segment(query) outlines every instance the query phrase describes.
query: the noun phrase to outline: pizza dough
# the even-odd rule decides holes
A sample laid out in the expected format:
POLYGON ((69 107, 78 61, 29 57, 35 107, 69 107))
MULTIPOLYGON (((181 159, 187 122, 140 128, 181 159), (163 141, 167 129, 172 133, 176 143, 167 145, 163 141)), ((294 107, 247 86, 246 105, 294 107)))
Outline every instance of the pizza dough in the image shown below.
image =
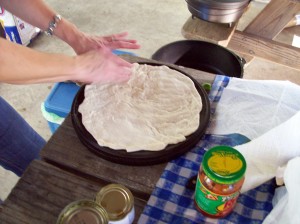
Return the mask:
POLYGON ((128 82, 119 84, 99 84, 87 85, 85 88, 85 99, 79 107, 79 111, 82 115, 82 122, 86 129, 96 140, 100 146, 105 146, 115 150, 124 149, 128 152, 132 152, 142 150, 148 150, 155 151, 162 150, 169 144, 175 144, 183 141, 198 128, 200 120, 200 112, 202 108, 202 103, 201 98, 194 85, 192 80, 178 71, 171 69, 166 66, 160 66, 140 65, 135 63, 133 69, 132 76, 128 82))

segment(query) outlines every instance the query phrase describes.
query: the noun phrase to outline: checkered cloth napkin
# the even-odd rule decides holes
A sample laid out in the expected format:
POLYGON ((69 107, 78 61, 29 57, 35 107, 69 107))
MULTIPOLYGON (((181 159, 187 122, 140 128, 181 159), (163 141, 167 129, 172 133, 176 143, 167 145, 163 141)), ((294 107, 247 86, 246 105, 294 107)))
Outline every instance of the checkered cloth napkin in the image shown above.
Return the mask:
MULTIPOLYGON (((192 150, 184 155, 168 163, 159 180, 143 212, 138 221, 139 224, 165 223, 170 224, 188 224, 211 223, 261 223, 272 209, 272 200, 275 188, 275 181, 270 181, 262 185, 239 196, 237 203, 232 213, 226 217, 221 219, 214 219, 206 217, 196 210, 194 203, 194 191, 186 187, 191 177, 197 175, 204 153, 210 148, 217 145, 235 146, 250 141, 246 137, 238 134, 222 135, 210 135, 206 134, 192 150)), ((213 116, 217 104, 222 94, 223 90, 227 85, 231 78, 224 76, 217 76, 210 92, 209 97, 211 104, 211 117, 213 116)))

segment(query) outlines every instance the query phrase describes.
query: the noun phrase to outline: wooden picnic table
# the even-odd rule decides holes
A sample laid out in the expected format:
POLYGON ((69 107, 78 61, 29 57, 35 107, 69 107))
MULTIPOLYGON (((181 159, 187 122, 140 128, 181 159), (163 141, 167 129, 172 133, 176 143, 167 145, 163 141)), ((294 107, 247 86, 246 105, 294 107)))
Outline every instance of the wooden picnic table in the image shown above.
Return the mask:
MULTIPOLYGON (((43 161, 36 160, 32 162, 7 199, 0 213, 0 224, 9 224, 55 224, 62 209, 70 203, 78 200, 85 199, 94 200, 97 193, 106 183, 99 180, 88 179, 61 169, 43 161)), ((137 214, 140 214, 143 210, 146 201, 136 198, 135 199, 135 210, 137 214)), ((135 223, 138 219, 138 216, 135 217, 135 223)))
MULTIPOLYGON (((130 189, 135 197, 136 223, 154 188, 167 163, 163 163, 149 166, 136 166, 122 165, 111 162, 101 158, 86 148, 79 139, 75 131, 71 119, 70 114, 56 132, 55 132, 41 152, 42 160, 33 162, 26 171, 3 205, 2 212, 0 212, 0 223, 20 224, 28 223, 32 224, 39 223, 54 223, 62 209, 68 204, 81 198, 86 198, 93 199, 98 191, 105 185, 111 183, 119 183, 124 185, 130 189)), ((212 83, 216 75, 197 70, 174 66, 186 72, 194 78, 200 83, 212 83)), ((143 63, 158 62, 148 59, 127 55, 124 58, 129 61, 143 63)))

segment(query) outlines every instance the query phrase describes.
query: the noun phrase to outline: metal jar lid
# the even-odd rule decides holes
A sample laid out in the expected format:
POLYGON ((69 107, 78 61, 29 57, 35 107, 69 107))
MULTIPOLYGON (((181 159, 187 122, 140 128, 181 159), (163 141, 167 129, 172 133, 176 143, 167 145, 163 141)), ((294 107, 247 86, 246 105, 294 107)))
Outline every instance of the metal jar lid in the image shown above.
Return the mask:
POLYGON ((134 198, 130 190, 124 186, 120 184, 109 184, 101 189, 96 196, 96 202, 100 204, 106 211, 108 215, 110 221, 116 221, 121 220, 127 216, 132 210, 134 205, 134 198))
POLYGON ((80 200, 71 203, 64 208, 60 214, 56 224, 76 224, 80 223, 97 224, 108 224, 109 222, 109 218, 107 213, 103 207, 102 207, 94 201, 90 200, 80 200))
POLYGON ((202 166, 204 171, 209 178, 215 182, 222 184, 232 184, 237 182, 243 178, 246 170, 246 163, 245 159, 241 153, 235 149, 231 147, 220 145, 222 146, 216 146, 207 151, 204 155, 202 162, 202 166))

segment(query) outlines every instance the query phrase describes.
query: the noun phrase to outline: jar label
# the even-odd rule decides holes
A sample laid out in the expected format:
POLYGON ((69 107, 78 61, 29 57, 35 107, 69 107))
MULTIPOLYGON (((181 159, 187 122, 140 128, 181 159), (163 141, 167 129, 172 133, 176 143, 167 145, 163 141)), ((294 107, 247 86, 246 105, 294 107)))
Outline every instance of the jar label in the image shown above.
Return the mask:
POLYGON ((226 214, 231 211, 234 206, 239 195, 239 191, 236 192, 232 194, 226 195, 224 195, 216 194, 210 191, 204 186, 203 185, 199 179, 198 177, 197 180, 195 195, 195 201, 198 207, 203 211, 211 215, 221 216, 226 214))

